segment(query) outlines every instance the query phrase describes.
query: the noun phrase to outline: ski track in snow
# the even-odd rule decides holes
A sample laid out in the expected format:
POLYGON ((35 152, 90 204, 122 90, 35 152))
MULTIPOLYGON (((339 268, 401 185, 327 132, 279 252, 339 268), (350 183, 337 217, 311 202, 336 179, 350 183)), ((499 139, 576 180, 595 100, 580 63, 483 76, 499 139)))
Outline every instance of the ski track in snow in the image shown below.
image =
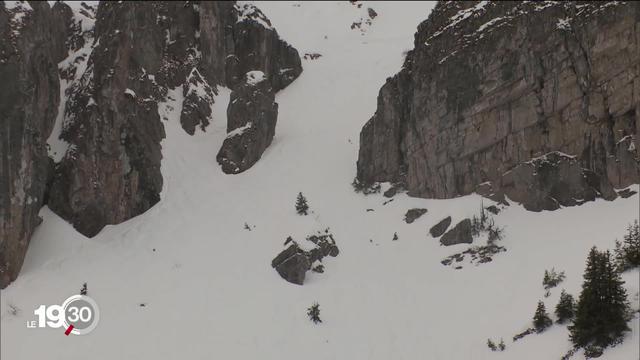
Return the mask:
MULTIPOLYGON (((274 142, 254 167, 239 175, 224 175, 214 158, 226 135, 226 109, 230 91, 219 87, 210 127, 189 137, 180 127, 181 91, 169 91, 169 100, 159 106, 167 136, 162 143, 164 184, 161 202, 143 214, 122 224, 106 227, 96 238, 86 239, 45 207, 41 212, 45 222, 35 232, 19 279, 1 292, 1 359, 256 359, 446 359, 559 359, 570 347, 566 326, 555 325, 541 335, 531 335, 513 344, 510 337, 529 327, 538 300, 543 300, 551 312, 563 287, 577 298, 589 247, 612 248, 638 213, 638 195, 612 202, 598 201, 553 212, 531 213, 514 204, 495 217, 498 225, 505 227, 504 252, 495 256, 492 263, 456 270, 439 264, 443 258, 467 248, 463 245, 443 247, 427 234, 430 227, 449 214, 454 223, 479 211, 481 198, 475 195, 446 200, 417 199, 401 194, 385 206, 383 196, 354 194, 350 184, 355 177, 359 131, 375 110, 378 91, 386 79, 401 69, 403 51, 412 48, 415 27, 427 16, 434 3, 368 3, 361 10, 345 1, 340 3, 274 2, 257 4, 285 40, 303 53, 319 52, 322 58, 303 62, 304 73, 277 96, 280 111, 274 142), (330 226, 340 249, 339 257, 325 259, 325 274, 310 273, 303 287, 285 282, 269 265, 289 234, 299 241, 306 235, 330 226), (57 304, 79 291, 84 281, 101 310, 100 325, 88 336, 65 337, 62 329, 26 329, 25 321, 35 319, 32 311, 41 304, 57 304), (545 299, 541 282, 545 268, 565 271, 568 278, 545 299), (370 6, 379 14, 364 34, 348 27, 370 6), (299 190, 307 197, 312 214, 298 217, 293 206, 299 190), (427 207, 428 212, 410 225, 403 222, 404 212, 412 207, 427 207), (314 326, 306 316, 306 308, 318 301, 323 323, 314 326), (487 337, 497 342, 503 337, 508 349, 492 353, 486 346, 487 337), (9 314, 9 304, 20 308, 18 315, 9 314), (256 228, 244 230, 245 222, 256 228), (395 231, 400 240, 391 241, 395 231)), ((640 328, 637 315, 624 344, 607 350, 601 359, 637 359, 640 328)), ((638 307, 638 270, 624 274, 631 302, 638 307)), ((571 359, 584 359, 580 352, 571 359)))

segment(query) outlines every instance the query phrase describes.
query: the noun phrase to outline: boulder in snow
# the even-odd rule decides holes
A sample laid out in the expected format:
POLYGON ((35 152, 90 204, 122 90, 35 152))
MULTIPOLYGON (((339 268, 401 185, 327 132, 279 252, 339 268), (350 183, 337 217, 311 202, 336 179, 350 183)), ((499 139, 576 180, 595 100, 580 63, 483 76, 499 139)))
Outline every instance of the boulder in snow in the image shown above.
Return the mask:
POLYGON ((426 213, 429 210, 422 208, 414 208, 407 211, 404 219, 407 224, 411 224, 412 223, 417 219, 426 213))
POLYGON ((451 223, 451 218, 452 217, 448 216, 447 217, 443 219, 431 228, 430 231, 431 236, 435 238, 442 236, 448 228, 451 223))
POLYGON ((458 223, 455 227, 448 231, 441 237, 440 242, 443 245, 448 246, 465 243, 473 243, 473 238, 471 228, 471 220, 467 218, 458 223))

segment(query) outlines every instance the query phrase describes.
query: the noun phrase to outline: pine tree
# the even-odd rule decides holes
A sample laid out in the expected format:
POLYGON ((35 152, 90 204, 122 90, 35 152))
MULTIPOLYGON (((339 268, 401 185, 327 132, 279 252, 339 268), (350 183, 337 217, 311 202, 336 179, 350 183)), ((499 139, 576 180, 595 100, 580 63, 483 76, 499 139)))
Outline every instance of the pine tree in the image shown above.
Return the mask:
POLYGON ((296 210, 299 215, 308 215, 308 211, 309 207, 306 199, 301 192, 300 192, 297 197, 296 203, 295 206, 296 210))
POLYGON ((533 320, 534 327, 537 332, 542 332, 547 328, 552 325, 552 321, 547 314, 545 306, 543 302, 539 300, 537 307, 533 320))
POLYGON ((629 310, 626 293, 620 275, 612 261, 609 251, 600 252, 593 246, 588 256, 582 289, 577 306, 573 325, 569 327, 571 334, 571 339, 575 346, 579 347, 594 346, 603 348, 616 343, 621 339, 625 331, 629 330, 626 323, 629 310))
POLYGON ((573 319, 575 311, 575 301, 572 295, 565 292, 564 288, 560 295, 559 301, 555 309, 555 313, 558 318, 557 322, 561 324, 569 320, 573 319))
POLYGON ((319 316, 320 312, 319 305, 318 303, 314 303, 312 306, 307 309, 307 314, 310 320, 314 322, 315 324, 319 323, 323 322, 322 321, 319 316))
POLYGON ((627 231, 623 238, 623 242, 616 241, 615 254, 617 265, 621 271, 625 271, 635 267, 640 267, 640 226, 637 219, 634 223, 628 226, 627 231))

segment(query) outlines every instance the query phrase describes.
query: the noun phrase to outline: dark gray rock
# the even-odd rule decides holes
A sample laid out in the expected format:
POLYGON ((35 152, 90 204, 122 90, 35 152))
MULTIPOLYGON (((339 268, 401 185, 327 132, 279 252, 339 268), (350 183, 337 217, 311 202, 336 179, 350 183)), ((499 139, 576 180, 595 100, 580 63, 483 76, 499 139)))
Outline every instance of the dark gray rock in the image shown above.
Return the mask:
POLYGON ((204 131, 209 124, 209 120, 211 116, 211 106, 214 102, 214 96, 216 93, 203 78, 197 69, 193 68, 191 72, 183 86, 183 93, 184 97, 183 106, 180 118, 181 124, 183 128, 188 134, 193 135, 197 127, 204 131))
POLYGON ((440 239, 440 243, 445 246, 449 246, 458 244, 469 243, 469 244, 473 242, 473 238, 471 228, 471 219, 464 219, 443 235, 440 239))
POLYGON ((147 2, 120 3, 116 2, 101 2, 96 17, 95 37, 99 39, 88 61, 89 65, 80 82, 72 90, 66 112, 66 122, 61 138, 71 145, 70 149, 56 166, 49 198, 49 207, 63 218, 71 222, 78 231, 87 236, 95 236, 106 224, 116 224, 142 213, 158 202, 163 181, 160 171, 161 150, 160 142, 165 135, 158 113, 157 100, 160 96, 156 83, 146 75, 156 73, 161 69, 165 35, 157 22, 158 8, 153 3, 147 2))
POLYGON ((426 213, 427 213, 428 210, 423 208, 415 208, 408 210, 405 215, 404 220, 407 224, 411 224, 412 223, 417 219, 426 213))
POLYGON ((292 244, 272 260, 272 267, 275 268, 282 278, 289 282, 299 285, 303 285, 307 271, 311 269, 311 263, 306 253, 299 248, 297 244, 292 244))
POLYGON ((269 83, 262 72, 253 71, 247 74, 246 81, 234 89, 231 95, 227 115, 228 121, 227 128, 228 134, 217 156, 217 160, 226 174, 234 174, 242 172, 248 169, 258 161, 274 137, 278 110, 278 106, 275 102, 275 95, 269 83))
POLYGON ((316 246, 307 251, 302 250, 296 242, 289 237, 285 242, 285 246, 290 243, 292 244, 275 257, 272 262, 272 266, 280 275, 284 279, 289 282, 299 285, 303 285, 307 270, 312 270, 312 265, 316 264, 313 268, 314 272, 323 273, 325 269, 324 265, 317 263, 322 262, 324 257, 328 256, 335 257, 339 254, 339 250, 331 233, 327 232, 309 236, 305 240, 312 242, 316 246))
POLYGON ((201 66, 209 84, 224 84, 231 89, 244 82, 244 77, 247 72, 256 70, 264 73, 269 81, 272 89, 276 92, 284 88, 299 76, 302 71, 301 61, 297 50, 281 39, 269 20, 258 8, 250 4, 237 5, 232 2, 200 2, 200 22, 201 26, 200 39, 203 60, 201 66))
POLYGON ((561 206, 572 206, 581 204, 599 197, 610 200, 616 199, 617 195, 610 182, 593 172, 581 167, 577 159, 557 152, 553 152, 519 165, 504 175, 498 181, 498 189, 512 200, 523 204, 525 208, 532 211, 551 210, 557 209, 561 206))
POLYGON ((442 236, 448 228, 451 223, 452 219, 449 215, 448 217, 444 218, 430 229, 430 233, 432 237, 436 238, 442 236))
POLYGON ((620 191, 619 190, 618 195, 623 198, 628 198, 636 194, 637 194, 637 192, 633 190, 628 189, 624 189, 620 191))
MULTIPOLYGON (((534 2, 473 2, 439 2, 427 20, 420 25, 415 36, 415 48, 408 53, 402 70, 386 82, 379 92, 377 110, 361 131, 357 178, 363 184, 388 181, 405 183, 409 195, 430 198, 450 198, 478 191, 487 182, 492 182, 494 194, 504 194, 500 180, 525 162, 555 151, 574 155, 578 167, 593 180, 600 183, 598 196, 613 198, 607 188, 623 188, 640 182, 638 135, 640 128, 640 93, 637 88, 640 54, 637 50, 639 2, 590 2, 586 3, 558 2, 543 7, 534 2)), ((519 194, 527 208, 550 208, 547 190, 534 188, 548 185, 536 181, 530 189, 520 186, 518 192, 529 191, 529 195, 519 194)), ((576 179, 564 185, 572 199, 584 192, 584 184, 576 179)), ((559 171, 548 175, 545 181, 564 182, 559 171)), ((568 200, 567 205, 582 203, 568 200)))
MULTIPOLYGON (((17 277, 22 265, 32 233, 41 222, 38 213, 44 201, 47 181, 50 175, 50 164, 47 153, 46 142, 52 131, 60 99, 60 92, 57 63, 62 60, 65 52, 64 39, 65 24, 62 16, 55 16, 47 2, 20 3, 7 10, 4 2, 0 2, 0 135, 0 153, 2 157, 0 164, 0 288, 4 288, 17 277)), ((69 6, 62 4, 58 9, 69 6)))

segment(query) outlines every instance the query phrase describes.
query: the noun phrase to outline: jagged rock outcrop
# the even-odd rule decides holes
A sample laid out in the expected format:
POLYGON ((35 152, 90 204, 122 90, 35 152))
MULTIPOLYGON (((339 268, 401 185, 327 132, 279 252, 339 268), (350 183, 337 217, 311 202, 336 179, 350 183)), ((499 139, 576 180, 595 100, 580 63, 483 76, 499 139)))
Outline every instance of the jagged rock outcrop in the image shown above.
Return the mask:
POLYGON ((464 219, 457 224, 451 229, 444 233, 440 239, 440 243, 445 246, 449 246, 458 244, 469 243, 469 244, 473 242, 472 228, 472 224, 470 219, 464 219))
POLYGON ((435 238, 439 237, 443 235, 450 225, 452 220, 450 216, 447 216, 447 217, 443 219, 433 226, 431 227, 429 231, 431 236, 435 238))
POLYGON ((156 20, 158 16, 157 6, 150 2, 119 3, 115 2, 104 2, 99 5, 96 17, 95 34, 96 41, 85 72, 76 87, 72 89, 66 111, 66 122, 60 137, 71 145, 61 161, 56 165, 48 203, 52 210, 72 223, 77 230, 87 236, 95 236, 105 225, 119 223, 145 211, 159 201, 159 194, 162 188, 162 177, 160 171, 161 150, 160 143, 165 133, 158 114, 157 103, 160 94, 155 82, 150 76, 160 70, 165 39, 161 28, 156 20))
POLYGON ((300 57, 296 49, 281 39, 269 20, 258 8, 250 4, 244 4, 240 5, 229 2, 202 2, 200 6, 200 22, 207 25, 201 27, 201 41, 204 73, 210 83, 224 84, 231 89, 244 81, 245 74, 250 71, 262 71, 276 92, 286 87, 299 76, 302 70, 300 57))
POLYGON ((303 285, 306 276, 306 272, 311 269, 311 263, 303 250, 299 248, 297 244, 293 244, 276 256, 272 261, 272 265, 283 279, 294 284, 303 285))
MULTIPOLYGON (((214 101, 215 85, 228 85, 231 72, 225 62, 234 57, 240 70, 264 67, 275 76, 269 88, 264 90, 265 100, 275 107, 271 87, 279 90, 302 72, 297 51, 281 40, 266 18, 256 9, 252 11, 260 16, 247 15, 245 9, 228 2, 175 2, 125 3, 103 2, 98 7, 93 42, 88 48, 86 69, 71 86, 61 138, 69 145, 65 155, 57 165, 50 192, 49 205, 56 213, 73 223, 77 230, 88 236, 95 236, 106 224, 116 224, 142 213, 158 202, 163 180, 160 170, 161 154, 160 142, 164 137, 164 129, 158 111, 158 102, 163 100, 168 89, 182 86, 183 97, 180 122, 186 132, 193 135, 198 128, 204 131, 211 121, 211 107, 214 101), (294 70, 290 78, 282 69, 291 65, 294 70), (251 43, 239 35, 245 33, 252 39, 251 43), (262 25, 266 20, 268 27, 262 25)), ((240 162, 242 167, 249 167, 258 160, 273 136, 276 121, 274 116, 259 133, 269 135, 255 138, 240 162)), ((234 105, 232 113, 246 113, 235 117, 245 120, 254 114, 253 108, 244 110, 234 105)))
POLYGON ((583 168, 575 158, 558 152, 553 152, 542 157, 531 160, 517 166, 495 181, 498 189, 510 199, 523 204, 526 209, 534 211, 554 210, 562 206, 572 206, 596 199, 599 196, 607 200, 612 200, 616 198, 616 193, 609 181, 592 171, 583 168))
POLYGON ((407 224, 411 224, 412 223, 426 213, 427 213, 428 210, 423 208, 414 208, 408 210, 405 215, 404 220, 407 224))
POLYGON ((290 237, 286 241, 284 245, 291 244, 272 260, 272 266, 284 280, 299 285, 303 285, 307 272, 313 268, 315 272, 324 273, 324 267, 321 263, 323 258, 327 256, 335 257, 339 255, 339 250, 332 235, 328 231, 309 236, 305 239, 313 245, 310 248, 304 249, 290 237))
POLYGON ((64 55, 64 25, 59 17, 55 16, 46 2, 0 2, 0 135, 0 153, 2 157, 0 164, 0 289, 16 278, 21 267, 31 235, 41 220, 38 213, 44 201, 47 180, 50 175, 50 164, 47 155, 46 141, 52 131, 60 99, 57 63, 64 55))
POLYGON ((640 182, 639 165, 640 154, 636 144, 640 127, 640 26, 640 4, 632 2, 440 2, 426 21, 418 27, 413 50, 408 53, 402 70, 387 81, 379 93, 377 111, 361 131, 357 178, 362 183, 386 182, 403 183, 411 196, 442 198, 455 197, 477 191, 500 198, 504 195, 515 197, 531 210, 552 209, 560 205, 578 204, 586 193, 611 199, 616 197, 611 188, 621 188, 640 182), (547 171, 545 179, 526 179, 525 172, 533 174, 524 163, 557 151, 573 156, 575 160, 544 164, 559 168, 547 171), (560 195, 549 187, 548 183, 562 183, 569 196, 560 195), (577 173, 590 174, 586 183, 577 173), (536 186, 524 187, 525 181, 531 181, 536 186), (571 180, 560 178, 571 171, 571 180))
POLYGON ((204 131, 209 124, 212 111, 211 106, 214 102, 214 95, 216 95, 216 90, 207 83, 196 68, 193 68, 186 81, 183 85, 183 93, 184 99, 180 119, 182 127, 188 134, 193 135, 197 126, 204 131))
POLYGON ((217 160, 225 173, 232 174, 243 172, 255 164, 261 157, 266 148, 270 145, 275 133, 278 110, 278 105, 275 101, 275 95, 268 80, 262 72, 255 71, 247 73, 245 82, 237 86, 231 94, 229 106, 227 110, 227 130, 228 134, 217 156, 217 160))

